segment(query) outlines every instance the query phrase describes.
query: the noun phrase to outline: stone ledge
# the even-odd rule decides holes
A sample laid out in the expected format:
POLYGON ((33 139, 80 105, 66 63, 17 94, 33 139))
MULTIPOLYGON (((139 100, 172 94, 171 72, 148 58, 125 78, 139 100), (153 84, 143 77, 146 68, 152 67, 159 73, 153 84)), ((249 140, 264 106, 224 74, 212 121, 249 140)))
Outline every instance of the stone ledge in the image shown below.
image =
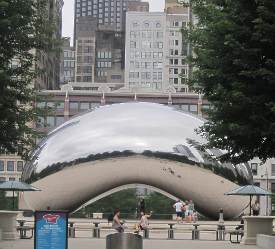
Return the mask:
POLYGON ((275 241, 275 236, 266 235, 262 234, 257 234, 257 240, 256 238, 257 246, 264 249, 274 249, 275 241))

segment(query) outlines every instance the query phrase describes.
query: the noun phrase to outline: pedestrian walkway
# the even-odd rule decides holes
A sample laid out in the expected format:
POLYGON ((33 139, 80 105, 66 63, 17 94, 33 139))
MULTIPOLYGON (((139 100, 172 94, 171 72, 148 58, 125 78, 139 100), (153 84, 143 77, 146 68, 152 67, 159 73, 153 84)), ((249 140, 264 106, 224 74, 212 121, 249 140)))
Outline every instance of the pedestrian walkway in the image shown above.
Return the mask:
MULTIPOLYGON (((148 240, 144 240, 144 249, 183 249, 181 248, 190 249, 260 249, 255 246, 249 246, 237 244, 233 244, 228 241, 207 241, 177 240, 172 240, 162 239, 164 240, 156 239, 150 239, 148 240)), ((69 239, 69 249, 89 249, 93 248, 100 249, 105 249, 106 247, 105 239, 80 238, 75 238, 73 239, 69 239)), ((18 240, 16 241, 0 241, 0 249, 34 249, 34 240, 18 240)))

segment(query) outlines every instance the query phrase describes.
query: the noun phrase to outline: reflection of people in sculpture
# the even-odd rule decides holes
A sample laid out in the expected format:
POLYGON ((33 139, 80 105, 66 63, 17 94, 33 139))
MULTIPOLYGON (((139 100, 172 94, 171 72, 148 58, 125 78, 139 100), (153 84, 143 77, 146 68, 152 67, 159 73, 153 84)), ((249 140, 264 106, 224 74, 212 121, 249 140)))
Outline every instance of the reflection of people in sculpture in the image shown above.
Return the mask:
POLYGON ((139 212, 142 213, 142 212, 145 213, 145 201, 143 197, 139 203, 139 212))
POLYGON ((124 232, 123 222, 121 222, 120 217, 120 210, 118 209, 116 209, 114 213, 113 221, 112 226, 114 229, 120 233, 124 232))

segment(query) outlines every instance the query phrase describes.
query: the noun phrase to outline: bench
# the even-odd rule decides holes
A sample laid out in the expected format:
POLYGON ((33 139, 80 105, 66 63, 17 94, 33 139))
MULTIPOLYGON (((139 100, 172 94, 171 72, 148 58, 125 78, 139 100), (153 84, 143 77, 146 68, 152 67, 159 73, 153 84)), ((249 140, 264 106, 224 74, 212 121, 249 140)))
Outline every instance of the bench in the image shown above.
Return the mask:
POLYGON ((18 232, 19 230, 20 239, 29 239, 33 238, 34 231, 34 227, 28 226, 18 226, 17 229, 18 232), (29 236, 27 236, 27 231, 31 231, 31 235, 29 236))

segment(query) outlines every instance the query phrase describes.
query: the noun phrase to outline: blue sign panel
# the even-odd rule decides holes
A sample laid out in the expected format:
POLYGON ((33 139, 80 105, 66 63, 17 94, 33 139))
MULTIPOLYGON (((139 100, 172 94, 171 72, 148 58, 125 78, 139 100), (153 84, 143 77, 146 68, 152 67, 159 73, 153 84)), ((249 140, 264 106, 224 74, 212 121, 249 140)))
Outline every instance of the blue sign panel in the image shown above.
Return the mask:
POLYGON ((35 244, 34 249, 67 249, 68 245, 67 228, 68 230, 68 217, 66 212, 52 211, 37 211, 35 214, 35 237, 34 242, 35 244))

